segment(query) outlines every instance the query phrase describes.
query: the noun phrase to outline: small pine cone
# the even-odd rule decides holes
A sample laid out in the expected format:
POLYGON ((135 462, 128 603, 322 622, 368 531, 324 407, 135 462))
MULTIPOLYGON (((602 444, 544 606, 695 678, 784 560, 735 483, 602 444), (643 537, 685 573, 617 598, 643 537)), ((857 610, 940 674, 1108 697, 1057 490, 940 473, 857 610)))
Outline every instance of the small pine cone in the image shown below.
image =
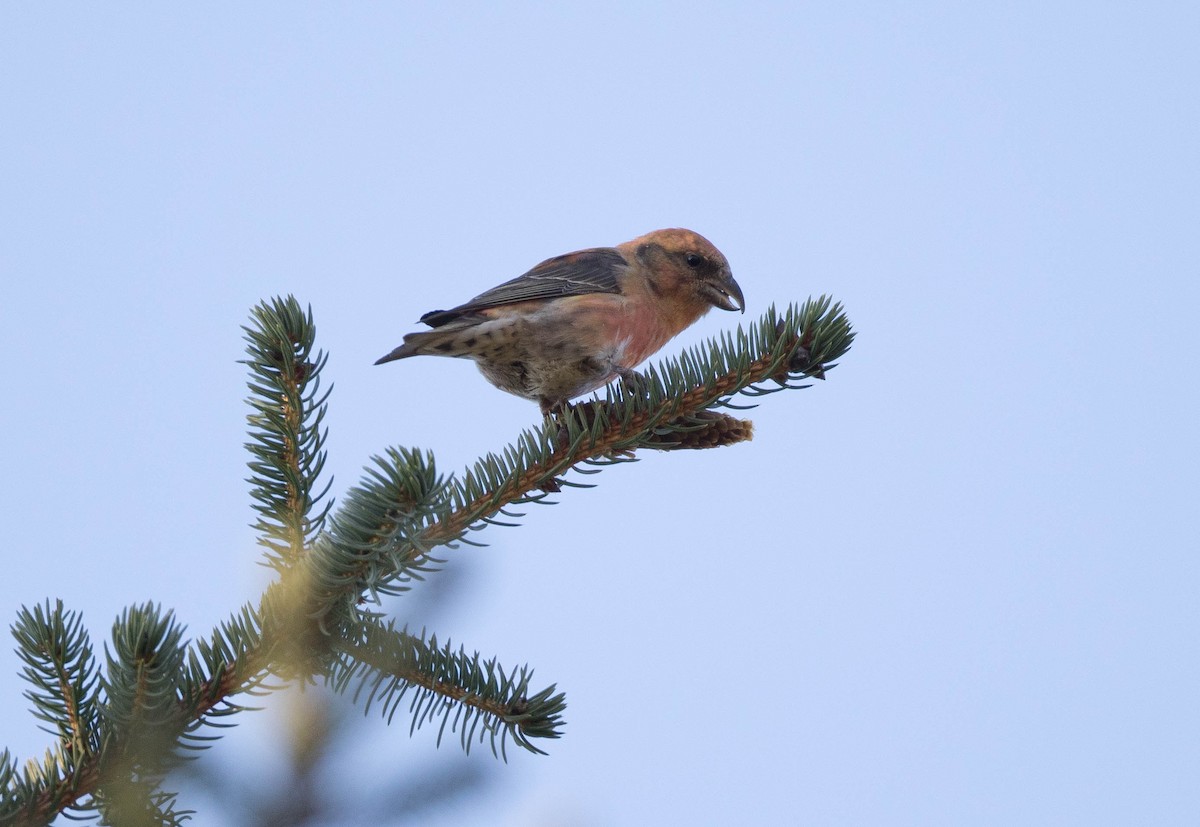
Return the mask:
POLYGON ((675 420, 686 429, 660 434, 650 434, 642 440, 641 446, 663 450, 696 449, 714 448, 751 440, 753 435, 753 423, 749 420, 742 420, 721 412, 704 411, 681 420, 675 420))

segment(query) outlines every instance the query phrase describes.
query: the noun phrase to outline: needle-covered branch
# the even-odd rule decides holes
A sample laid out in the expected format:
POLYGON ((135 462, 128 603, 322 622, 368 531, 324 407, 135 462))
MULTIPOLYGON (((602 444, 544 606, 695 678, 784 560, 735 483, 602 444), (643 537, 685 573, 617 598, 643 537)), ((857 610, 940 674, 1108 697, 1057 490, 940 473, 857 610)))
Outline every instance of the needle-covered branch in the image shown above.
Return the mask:
POLYGON ((541 501, 562 484, 562 474, 581 465, 628 460, 638 448, 672 449, 718 447, 751 438, 752 424, 711 410, 722 407, 739 409, 732 400, 737 394, 758 397, 781 390, 803 388, 807 377, 821 378, 849 348, 855 336, 840 306, 823 297, 798 308, 791 306, 781 316, 772 308, 748 332, 740 329, 655 366, 638 382, 610 386, 605 400, 577 405, 536 431, 526 431, 500 455, 492 454, 475 464, 451 490, 452 504, 428 523, 412 542, 424 548, 461 540, 469 529, 491 520, 508 505, 541 501))
POLYGON ((496 522, 507 506, 541 502, 566 483, 561 476, 573 469, 586 474, 605 464, 631 460, 637 448, 671 449, 715 447, 749 439, 752 424, 712 409, 740 407, 731 400, 740 394, 755 398, 781 390, 807 387, 804 378, 821 378, 850 347, 855 335, 839 305, 824 297, 778 314, 773 307, 747 331, 739 329, 652 368, 637 382, 610 386, 605 400, 575 405, 535 430, 526 430, 499 454, 489 454, 458 478, 444 479, 436 473, 432 456, 414 450, 390 449, 387 457, 376 458, 365 479, 352 490, 330 520, 330 528, 310 558, 324 603, 312 609, 321 618, 353 618, 362 599, 404 590, 410 581, 424 577, 436 562, 430 555, 436 547, 469 541, 466 534, 496 522))
POLYGON ((203 749, 214 736, 202 734, 243 709, 233 699, 271 691, 286 682, 320 679, 393 717, 407 697, 412 730, 440 718, 439 741, 446 731, 457 733, 463 748, 486 741, 502 756, 509 740, 530 752, 543 752, 537 743, 562 736, 564 697, 553 685, 534 691, 528 666, 505 670, 496 662, 386 623, 373 608, 382 596, 403 594, 440 564, 433 554, 492 524, 513 525, 513 506, 547 502, 550 493, 581 484, 565 477, 569 471, 594 475, 605 465, 633 460, 640 449, 672 450, 716 447, 750 440, 753 425, 718 409, 741 407, 734 400, 802 386, 805 378, 821 378, 850 347, 854 335, 840 307, 823 298, 778 314, 772 308, 758 323, 694 348, 607 389, 606 398, 570 406, 456 477, 439 475, 431 453, 389 448, 331 512, 320 475, 325 461, 323 421, 328 393, 319 392, 325 355, 316 349, 312 316, 290 297, 259 305, 246 332, 250 388, 250 487, 266 561, 279 575, 257 604, 247 605, 207 636, 188 644, 172 614, 150 603, 130 608, 117 620, 101 673, 79 617, 57 604, 23 612, 13 629, 35 713, 56 739, 44 759, 19 769, 7 752, 0 753, 0 824, 47 824, 61 812, 99 813, 108 824, 175 824, 185 817, 158 782, 190 750, 203 749))
POLYGON ((506 757, 505 744, 509 738, 531 752, 545 754, 531 739, 560 738, 565 697, 551 686, 531 695, 529 685, 533 672, 527 666, 505 671, 494 658, 481 662, 478 652, 469 657, 461 647, 455 652, 449 643, 439 648, 436 637, 415 636, 388 623, 373 621, 364 624, 362 637, 339 647, 342 656, 330 671, 330 683, 340 691, 356 684, 354 698, 363 697, 366 709, 378 703, 389 722, 411 691, 409 710, 413 717, 410 732, 439 717, 443 720, 437 736, 439 744, 447 727, 460 733, 460 744, 468 753, 473 742, 489 742, 493 752, 506 757))
POLYGON ((320 374, 326 362, 326 354, 314 350, 315 332, 311 311, 304 311, 292 297, 262 303, 252 310, 252 325, 243 327, 247 344, 245 364, 249 370, 250 441, 245 445, 252 457, 249 463, 252 504, 259 517, 255 526, 261 533, 259 542, 268 549, 267 563, 281 570, 299 560, 308 544, 320 531, 331 503, 316 509, 331 484, 317 490, 325 459, 323 422, 329 391, 321 392, 320 374))

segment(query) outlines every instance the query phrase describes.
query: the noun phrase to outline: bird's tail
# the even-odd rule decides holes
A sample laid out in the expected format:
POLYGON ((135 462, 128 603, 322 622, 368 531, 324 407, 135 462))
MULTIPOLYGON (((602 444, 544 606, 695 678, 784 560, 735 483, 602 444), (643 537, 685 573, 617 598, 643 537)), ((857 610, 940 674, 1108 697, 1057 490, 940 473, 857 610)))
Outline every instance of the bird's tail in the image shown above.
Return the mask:
POLYGON ((419 352, 407 342, 397 347, 387 354, 375 361, 374 364, 378 365, 415 355, 419 352))
POLYGON ((479 346, 487 342, 494 342, 499 331, 490 330, 486 325, 482 327, 473 324, 452 324, 429 331, 411 333, 405 336, 403 343, 388 354, 377 360, 375 364, 380 364, 417 355, 429 355, 459 357, 471 357, 477 355, 479 346))

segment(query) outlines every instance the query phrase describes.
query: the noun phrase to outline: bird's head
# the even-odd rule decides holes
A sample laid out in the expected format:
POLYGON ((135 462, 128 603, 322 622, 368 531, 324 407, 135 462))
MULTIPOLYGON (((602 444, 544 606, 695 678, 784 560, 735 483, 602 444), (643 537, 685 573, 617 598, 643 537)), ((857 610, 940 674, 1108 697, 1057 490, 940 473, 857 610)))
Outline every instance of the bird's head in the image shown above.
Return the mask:
POLYGON ((664 298, 687 303, 693 306, 698 317, 712 306, 729 311, 738 310, 745 311, 745 302, 741 288, 734 279, 727 259, 713 244, 699 234, 687 229, 665 229, 655 231, 629 242, 638 261, 646 267, 651 276, 649 287, 654 292, 664 294, 664 298))

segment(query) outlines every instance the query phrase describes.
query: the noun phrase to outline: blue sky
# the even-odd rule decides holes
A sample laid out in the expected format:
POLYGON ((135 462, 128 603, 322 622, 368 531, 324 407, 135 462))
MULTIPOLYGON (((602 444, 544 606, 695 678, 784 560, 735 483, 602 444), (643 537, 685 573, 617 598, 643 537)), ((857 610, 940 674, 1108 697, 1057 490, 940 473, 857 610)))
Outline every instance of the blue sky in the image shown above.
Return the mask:
MULTIPOLYGON (((717 451, 657 456, 607 471, 515 529, 487 531, 492 547, 452 554, 462 587, 432 627, 506 663, 529 662, 569 694, 567 735, 544 758, 522 755, 489 770, 488 791, 439 816, 446 823, 631 825, 653 823, 949 824, 1196 824, 1200 817, 1198 448, 1196 424, 1200 239, 1200 14, 1194 4, 504 4, 412 4, 0 6, 1 347, 6 355, 0 503, 9 538, 0 612, 55 596, 83 612, 98 642, 125 605, 154 598, 201 635, 263 586, 246 487, 241 325, 257 300, 289 292, 313 306, 334 389, 327 425, 335 495, 387 444, 429 447, 448 471, 500 447, 537 419, 536 406, 492 389, 467 362, 427 359, 373 367, 424 311, 460 302, 558 252, 623 241, 657 227, 690 226, 724 250, 748 299, 746 319, 713 313, 666 348, 668 354, 778 306, 826 292, 843 301, 860 337, 821 386, 764 400, 752 443, 717 451)), ((340 768, 346 790, 427 766, 495 763, 369 718, 359 758, 340 768)), ((25 707, 15 654, 0 646, 3 744, 28 757, 47 744, 25 707)), ((221 759, 269 785, 278 735, 267 712, 228 733, 221 759)), ((197 825, 223 823, 203 807, 197 825)))

